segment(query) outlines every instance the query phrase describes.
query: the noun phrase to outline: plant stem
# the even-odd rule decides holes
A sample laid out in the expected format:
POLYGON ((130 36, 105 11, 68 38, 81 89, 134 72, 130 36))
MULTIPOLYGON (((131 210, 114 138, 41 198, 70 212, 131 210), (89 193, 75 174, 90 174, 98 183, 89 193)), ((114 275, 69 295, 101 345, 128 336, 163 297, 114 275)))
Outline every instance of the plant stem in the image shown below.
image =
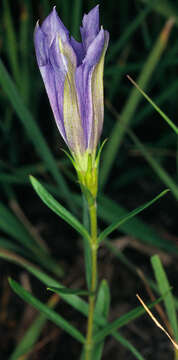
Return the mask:
POLYGON ((91 294, 89 296, 89 311, 88 315, 87 332, 85 350, 85 360, 92 360, 92 355, 93 343, 92 339, 93 333, 93 320, 94 316, 95 300, 95 294, 97 282, 97 252, 98 248, 97 237, 97 218, 96 202, 90 206, 89 204, 90 225, 91 231, 91 250, 92 264, 91 285, 90 290, 91 294))

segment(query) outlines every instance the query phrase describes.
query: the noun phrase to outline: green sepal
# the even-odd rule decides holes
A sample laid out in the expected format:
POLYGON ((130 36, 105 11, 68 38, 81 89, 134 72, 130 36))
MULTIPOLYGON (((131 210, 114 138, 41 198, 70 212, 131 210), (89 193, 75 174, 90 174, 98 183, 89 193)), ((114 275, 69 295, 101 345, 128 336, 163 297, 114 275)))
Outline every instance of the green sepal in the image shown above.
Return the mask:
POLYGON ((66 151, 66 150, 62 148, 61 150, 62 150, 69 159, 76 170, 76 165, 74 160, 72 156, 67 152, 69 151, 66 151))
POLYGON ((97 156, 95 162, 97 167, 99 166, 100 156, 101 158, 101 153, 104 147, 104 146, 108 140, 108 138, 106 138, 102 143, 98 151, 97 156))

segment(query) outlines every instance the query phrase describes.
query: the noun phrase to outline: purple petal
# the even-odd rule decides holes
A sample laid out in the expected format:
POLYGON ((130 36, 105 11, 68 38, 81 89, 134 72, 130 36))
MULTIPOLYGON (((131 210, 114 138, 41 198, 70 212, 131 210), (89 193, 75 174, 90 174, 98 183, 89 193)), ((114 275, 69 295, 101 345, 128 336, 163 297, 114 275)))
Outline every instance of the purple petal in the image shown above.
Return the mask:
POLYGON ((53 42, 49 50, 49 54, 50 60, 51 63, 54 68, 54 70, 59 71, 65 74, 71 71, 71 67, 72 67, 74 72, 77 65, 77 60, 76 55, 72 47, 68 41, 64 42, 63 43, 60 37, 56 37, 53 42))
POLYGON ((76 41, 72 36, 70 41, 72 48, 73 46, 73 50, 74 50, 77 57, 77 66, 79 66, 82 62, 83 59, 85 55, 85 50, 84 52, 83 44, 77 41, 76 41))
POLYGON ((84 15, 82 23, 83 27, 80 28, 82 39, 82 40, 85 50, 87 50, 89 46, 93 41, 96 37, 99 31, 99 5, 98 5, 92 9, 86 16, 86 14, 84 15))
POLYGON ((38 23, 37 23, 34 34, 34 38, 35 48, 38 65, 41 66, 46 65, 48 62, 48 48, 46 42, 46 37, 44 33, 42 32, 40 27, 38 23))
MULTIPOLYGON (((65 141, 66 141, 65 131, 63 121, 63 90, 65 77, 64 72, 65 72, 62 60, 59 67, 60 60, 60 56, 57 57, 57 52, 54 48, 56 44, 54 40, 50 48, 48 46, 47 37, 41 29, 38 23, 35 30, 34 38, 35 42, 35 47, 38 65, 43 79, 50 103, 57 125, 61 134, 65 141)), ((59 49, 58 52, 59 55, 59 49)))
POLYGON ((84 15, 81 29, 82 43, 77 42, 74 38, 69 39, 69 33, 58 16, 55 8, 44 21, 41 28, 37 25, 34 36, 36 53, 38 63, 56 122, 59 130, 63 138, 73 153, 77 156, 83 153, 86 149, 95 152, 98 140, 102 129, 103 121, 103 70, 104 58, 108 43, 109 35, 104 29, 99 30, 99 7, 97 6, 86 15, 84 15))
POLYGON ((94 68, 98 63, 103 51, 105 43, 105 33, 103 29, 101 29, 97 36, 89 47, 85 58, 82 65, 79 66, 76 71, 76 85, 80 110, 82 121, 82 125, 84 130, 84 134, 86 143, 86 147, 88 147, 90 142, 92 132, 93 122, 93 112, 92 94, 91 81, 92 75, 94 68))
POLYGON ((69 38, 69 33, 68 31, 60 19, 56 11, 56 10, 55 6, 52 11, 46 18, 43 22, 42 24, 41 29, 47 37, 48 42, 48 46, 50 46, 57 35, 59 35, 62 40, 63 41, 67 41, 69 38))
POLYGON ((37 59, 40 70, 45 86, 56 122, 60 132, 65 141, 67 142, 66 131, 65 131, 63 115, 64 87, 65 78, 67 73, 71 71, 71 68, 75 71, 77 59, 74 51, 68 40, 64 27, 57 15, 57 14, 54 8, 53 11, 44 22, 40 29, 39 24, 36 28, 34 37, 35 39, 35 47, 37 59), (51 34, 52 28, 59 33, 51 34))
POLYGON ((104 47, 105 41, 105 32, 102 27, 101 29, 97 35, 94 40, 90 45, 87 50, 87 52, 83 62, 89 66, 93 66, 93 65, 97 64, 100 58, 104 47))
POLYGON ((63 98, 64 80, 64 76, 59 72, 55 72, 51 64, 49 64, 45 66, 40 66, 40 70, 45 86, 50 103, 54 116, 57 125, 63 139, 67 142, 64 125, 63 120, 63 111, 62 113, 63 105, 63 98))

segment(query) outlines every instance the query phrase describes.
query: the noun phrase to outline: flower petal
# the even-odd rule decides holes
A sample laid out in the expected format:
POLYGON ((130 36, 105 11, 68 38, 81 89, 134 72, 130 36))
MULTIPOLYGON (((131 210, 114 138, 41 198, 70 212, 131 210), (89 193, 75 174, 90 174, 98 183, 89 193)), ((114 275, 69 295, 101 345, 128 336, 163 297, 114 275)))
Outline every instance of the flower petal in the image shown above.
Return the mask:
POLYGON ((103 70, 104 58, 108 43, 109 35, 102 27, 99 31, 99 8, 98 5, 86 15, 84 15, 81 29, 82 43, 78 43, 72 36, 70 40, 68 31, 58 16, 55 7, 43 23, 41 27, 37 24, 34 36, 36 53, 38 63, 57 125, 62 136, 69 147, 75 158, 79 160, 86 153, 95 155, 96 149, 103 123, 103 70))
POLYGON ((67 42, 65 43, 60 42, 60 54, 62 54, 64 63, 66 67, 64 87, 63 102, 63 113, 64 125, 66 133, 67 143, 68 141, 69 146, 73 153, 79 153, 83 152, 85 147, 84 142, 83 132, 81 120, 78 103, 76 88, 75 82, 76 60, 76 56, 74 59, 74 55, 73 48, 71 51, 71 48, 67 42))
POLYGON ((57 35, 60 35, 60 37, 62 40, 63 41, 69 40, 69 33, 68 31, 60 19, 56 11, 56 10, 55 6, 52 11, 46 18, 43 22, 41 28, 44 33, 47 37, 48 42, 48 46, 50 46, 57 35))
POLYGON ((99 31, 99 5, 96 5, 86 16, 86 14, 84 15, 82 23, 83 27, 80 28, 82 39, 82 40, 85 50, 87 50, 89 46, 96 37, 99 31))
POLYGON ((34 37, 34 39, 36 55, 38 64, 40 66, 46 65, 48 62, 49 55, 48 52, 48 48, 46 42, 46 37, 44 33, 42 31, 40 27, 38 21, 35 28, 34 37))
POLYGON ((62 111, 63 107, 62 100, 63 100, 64 78, 63 74, 59 72, 55 72, 51 64, 49 64, 45 66, 40 66, 40 70, 45 86, 50 103, 54 116, 57 125, 63 139, 67 142, 65 130, 63 120, 63 115, 62 111))
MULTIPOLYGON (((92 144, 97 142, 91 139, 91 137, 94 136, 93 131, 93 126, 94 128, 93 121, 94 121, 93 116, 93 99, 97 94, 97 90, 100 94, 104 92, 102 87, 101 91, 95 89, 95 93, 92 94, 92 75, 94 71, 95 67, 99 62, 101 58, 104 49, 106 45, 105 32, 102 28, 97 36, 89 47, 87 51, 86 57, 84 59, 83 63, 77 68, 76 73, 76 85, 80 110, 82 121, 82 125, 84 130, 84 134, 87 148, 91 148, 92 144)), ((98 134, 97 126, 95 126, 96 133, 94 137, 98 138, 97 134, 98 134)), ((101 98, 101 102, 103 102, 103 93, 101 98)), ((103 120, 97 120, 102 124, 103 120)))
POLYGON ((77 57, 77 66, 79 66, 81 64, 83 59, 85 55, 85 50, 84 52, 83 44, 77 41, 72 37, 71 38, 70 42, 71 44, 71 45, 73 48, 77 57))
POLYGON ((96 148, 102 131, 104 114, 104 95, 103 82, 104 62, 105 54, 108 46, 109 38, 109 34, 106 30, 105 33, 105 43, 101 57, 99 62, 95 67, 92 74, 91 81, 91 91, 92 95, 93 111, 93 115, 92 130, 90 138, 88 147, 92 149, 92 148, 96 148))

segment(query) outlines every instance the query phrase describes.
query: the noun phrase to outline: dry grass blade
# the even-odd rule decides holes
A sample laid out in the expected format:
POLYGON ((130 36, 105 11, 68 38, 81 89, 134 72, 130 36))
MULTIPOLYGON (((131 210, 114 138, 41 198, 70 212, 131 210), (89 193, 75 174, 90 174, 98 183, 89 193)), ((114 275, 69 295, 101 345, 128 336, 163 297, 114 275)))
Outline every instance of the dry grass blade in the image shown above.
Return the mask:
POLYGON ((136 295, 137 297, 140 302, 144 308, 145 310, 151 318, 158 328, 159 328, 165 333, 172 343, 176 350, 178 350, 178 344, 174 341, 170 335, 165 329, 159 322, 148 308, 144 302, 143 301, 137 293, 136 295))

